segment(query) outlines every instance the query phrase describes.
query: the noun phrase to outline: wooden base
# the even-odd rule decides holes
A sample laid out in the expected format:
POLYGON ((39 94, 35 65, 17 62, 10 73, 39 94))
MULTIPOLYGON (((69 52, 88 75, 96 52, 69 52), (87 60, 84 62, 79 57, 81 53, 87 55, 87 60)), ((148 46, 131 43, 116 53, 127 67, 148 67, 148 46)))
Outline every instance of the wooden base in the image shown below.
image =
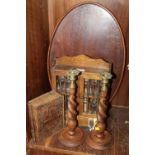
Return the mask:
POLYGON ((102 150, 110 148, 112 143, 111 144, 112 139, 111 134, 107 131, 104 132, 104 136, 102 137, 97 137, 96 132, 95 130, 94 130, 90 132, 87 137, 86 143, 91 147, 98 150, 102 150))
POLYGON ((84 140, 85 137, 84 134, 83 130, 78 127, 75 129, 75 134, 73 135, 69 135, 68 132, 68 128, 66 128, 68 127, 64 128, 62 132, 61 132, 59 136, 59 140, 61 143, 62 144, 65 146, 70 147, 76 147, 80 145, 84 140))
MULTIPOLYGON (((77 147, 72 148, 70 147, 66 147, 59 142, 58 138, 60 134, 60 132, 64 129, 58 130, 58 131, 47 138, 46 139, 42 139, 41 141, 36 143, 35 141, 30 140, 29 143, 30 154, 27 155, 31 155, 79 155, 125 155, 129 155, 129 129, 129 124, 124 122, 129 120, 128 112, 128 108, 116 107, 112 107, 109 112, 110 116, 107 123, 108 125, 108 129, 112 135, 113 143, 110 149, 100 150, 94 149, 90 147, 86 144, 86 140, 80 145, 77 147)), ((85 134, 86 137, 89 133, 88 131, 89 129, 88 128, 84 128, 85 134)))

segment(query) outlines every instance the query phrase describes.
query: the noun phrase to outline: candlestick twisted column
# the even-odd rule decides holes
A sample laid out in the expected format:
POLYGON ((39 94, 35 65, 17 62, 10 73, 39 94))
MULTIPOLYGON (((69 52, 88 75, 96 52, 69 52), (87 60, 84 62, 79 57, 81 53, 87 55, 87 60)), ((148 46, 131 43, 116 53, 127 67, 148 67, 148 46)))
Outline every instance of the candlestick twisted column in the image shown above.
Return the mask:
POLYGON ((70 147, 75 147, 79 145, 83 142, 84 138, 84 132, 78 127, 77 126, 78 122, 77 117, 77 103, 75 101, 75 95, 76 83, 75 85, 76 76, 80 73, 79 71, 75 69, 72 69, 67 72, 70 82, 70 89, 68 101, 68 118, 67 127, 63 129, 64 130, 60 133, 59 140, 63 145, 70 147))
POLYGON ((111 141, 111 136, 109 132, 106 129, 107 107, 107 103, 108 89, 109 79, 113 78, 112 77, 111 73, 107 72, 103 72, 102 74, 101 72, 102 81, 102 85, 100 95, 100 97, 97 109, 97 123, 95 127, 95 130, 91 131, 88 136, 86 141, 89 146, 96 149, 101 150, 105 150, 103 149, 107 148, 111 141))

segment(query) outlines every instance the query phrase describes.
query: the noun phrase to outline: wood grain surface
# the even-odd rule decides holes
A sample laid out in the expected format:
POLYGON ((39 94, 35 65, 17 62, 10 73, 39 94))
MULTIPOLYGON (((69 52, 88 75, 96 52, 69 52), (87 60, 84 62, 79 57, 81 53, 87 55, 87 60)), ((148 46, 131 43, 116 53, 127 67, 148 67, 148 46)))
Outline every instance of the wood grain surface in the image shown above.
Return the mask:
MULTIPOLYGON (((50 86, 48 81, 47 68, 46 62, 47 58, 47 53, 48 49, 49 39, 48 34, 49 36, 48 23, 48 16, 47 1, 39 0, 27 0, 26 3, 26 103, 30 100, 50 90, 50 86)), ((30 121, 28 113, 28 108, 26 104, 26 128, 28 140, 31 138, 31 134, 30 129, 31 131, 30 125, 30 121)))
POLYGON ((118 108, 114 107, 110 110, 110 114, 109 125, 108 127, 113 137, 113 144, 111 148, 111 149, 100 151, 90 148, 85 142, 81 145, 79 147, 73 148, 68 148, 61 145, 57 139, 57 137, 59 133, 52 137, 53 141, 49 144, 50 145, 45 147, 44 144, 48 142, 46 141, 49 141, 50 137, 44 142, 41 142, 37 144, 31 143, 30 155, 48 155, 57 154, 61 155, 65 154, 78 155, 88 155, 92 154, 97 155, 128 155, 129 153, 129 145, 128 147, 129 139, 129 127, 128 120, 129 122, 128 112, 128 108, 118 108))
MULTIPOLYGON (((118 91, 116 96, 113 99, 112 104, 122 106, 128 106, 129 104, 129 84, 128 79, 129 81, 129 75, 128 71, 127 66, 129 62, 129 44, 128 40, 129 34, 129 25, 128 27, 129 21, 129 7, 128 0, 114 0, 116 1, 110 0, 89 0, 89 2, 93 2, 100 4, 104 7, 111 11, 117 20, 120 26, 123 33, 124 38, 125 42, 126 52, 126 57, 125 70, 123 76, 122 83, 121 83, 119 91, 118 91)), ((48 0, 48 11, 49 31, 49 37, 51 37, 51 36, 54 31, 54 29, 58 23, 62 18, 70 9, 76 5, 84 2, 88 2, 87 0, 72 0, 68 1, 60 0, 48 0)))
POLYGON ((107 10, 100 5, 96 4, 87 3, 83 4, 77 6, 67 13, 57 27, 51 39, 50 44, 47 63, 48 65, 49 78, 51 84, 51 72, 53 65, 53 63, 57 57, 61 57, 66 55, 71 56, 75 56, 80 54, 84 54, 90 57, 95 58, 100 58, 105 60, 113 65, 113 71, 112 69, 113 77, 111 89, 111 97, 110 101, 114 97, 118 90, 123 76, 125 63, 126 53, 125 49, 124 40, 120 27, 112 13, 107 10))
POLYGON ((47 3, 46 1, 38 0, 27 0, 26 3, 26 35, 26 52, 26 84, 27 100, 33 99, 34 98, 50 90, 47 73, 47 68, 46 64, 48 47, 49 42, 48 33, 49 33, 48 28, 48 16, 47 3))
MULTIPOLYGON (((27 0, 26 3, 26 61, 26 90, 27 94, 26 95, 27 101, 40 95, 50 90, 50 86, 47 73, 47 65, 46 63, 47 59, 47 55, 49 43, 49 39, 54 31, 55 27, 64 15, 74 6, 80 3, 86 2, 88 0, 31 0, 27 0)), ((125 41, 126 53, 126 59, 125 70, 120 88, 112 102, 113 105, 124 106, 129 106, 129 72, 127 68, 127 64, 129 63, 129 9, 129 0, 89 0, 91 2, 99 3, 111 11, 117 20, 122 30, 125 41)), ((27 116, 27 133, 30 138, 29 128, 30 129, 29 123, 29 119, 27 116)))
MULTIPOLYGON (((47 70, 46 62, 49 43, 49 36, 51 36, 57 24, 66 13, 74 6, 80 3, 86 2, 88 0, 68 0, 70 1, 62 0, 37 0, 39 1, 31 0, 27 0, 26 16, 26 21, 27 19, 26 26, 27 26, 26 31, 27 36, 26 37, 26 45, 27 49, 26 60, 26 67, 27 75, 26 79, 27 85, 26 83, 27 93, 27 101, 42 94, 50 90, 50 85, 48 81, 47 70)), ((129 48, 128 50, 129 45, 128 40, 128 25, 129 21, 128 16, 128 0, 90 0, 88 1, 98 3, 110 10, 116 18, 122 30, 125 41, 126 51, 126 59, 125 70, 120 88, 117 94, 113 100, 112 104, 117 105, 124 106, 128 106, 129 102, 129 85, 128 83, 129 75, 127 67, 128 62, 129 48)))

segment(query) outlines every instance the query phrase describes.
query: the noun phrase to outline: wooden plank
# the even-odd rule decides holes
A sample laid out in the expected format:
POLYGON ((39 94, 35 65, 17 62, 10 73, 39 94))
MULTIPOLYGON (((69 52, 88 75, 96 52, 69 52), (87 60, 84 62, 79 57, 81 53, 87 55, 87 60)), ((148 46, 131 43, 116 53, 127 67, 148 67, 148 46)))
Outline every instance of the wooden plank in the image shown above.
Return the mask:
POLYGON ((42 0, 37 0, 39 1, 33 0, 27 0, 26 3, 26 21, 27 19, 26 26, 26 34, 27 32, 26 39, 26 46, 27 50, 26 55, 26 80, 27 96, 27 100, 29 100, 42 94, 50 90, 48 79, 47 70, 46 59, 47 61, 47 55, 49 40, 48 24, 47 3, 46 1, 42 0))

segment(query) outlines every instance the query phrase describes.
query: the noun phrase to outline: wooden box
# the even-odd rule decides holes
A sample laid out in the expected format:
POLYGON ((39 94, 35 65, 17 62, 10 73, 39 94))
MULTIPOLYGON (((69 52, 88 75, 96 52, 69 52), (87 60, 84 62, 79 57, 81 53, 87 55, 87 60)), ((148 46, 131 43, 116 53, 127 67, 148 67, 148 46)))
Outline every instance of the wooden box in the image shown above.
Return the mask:
POLYGON ((35 142, 38 142, 44 139, 53 134, 58 130, 62 128, 63 128, 64 122, 64 97, 58 93, 54 91, 51 91, 38 97, 28 102, 29 110, 29 112, 31 125, 31 129, 32 137, 35 142))

